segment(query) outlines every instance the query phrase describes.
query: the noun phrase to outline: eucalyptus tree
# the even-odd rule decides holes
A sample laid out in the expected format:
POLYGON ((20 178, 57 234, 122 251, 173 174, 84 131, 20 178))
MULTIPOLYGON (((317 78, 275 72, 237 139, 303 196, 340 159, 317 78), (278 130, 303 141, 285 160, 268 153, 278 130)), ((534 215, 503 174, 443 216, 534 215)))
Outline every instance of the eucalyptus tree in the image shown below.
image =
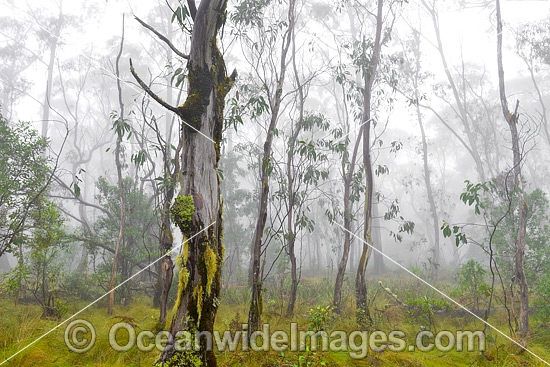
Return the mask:
POLYGON ((0 103, 1 113, 9 120, 11 120, 14 106, 19 99, 26 94, 26 90, 33 84, 25 74, 25 71, 36 61, 37 55, 28 51, 24 46, 29 37, 25 24, 11 17, 4 16, 0 18, 0 33, 4 39, 3 45, 0 48, 0 80, 2 85, 0 89, 0 103))
POLYGON ((496 0, 497 61, 499 86, 499 93, 503 116, 509 127, 510 131, 512 145, 513 157, 514 190, 517 190, 518 196, 518 200, 519 224, 515 241, 514 267, 515 277, 520 289, 520 332, 523 337, 527 336, 529 332, 529 292, 525 270, 526 231, 527 227, 527 217, 529 209, 525 199, 525 192, 521 169, 522 162, 525 158, 518 130, 518 124, 520 123, 518 110, 519 104, 519 99, 516 103, 513 114, 509 108, 505 85, 503 59, 502 54, 503 30, 500 1, 496 0))
MULTIPOLYGON (((217 45, 217 35, 225 20, 227 0, 202 0, 197 7, 193 0, 188 0, 187 5, 182 4, 175 10, 175 14, 188 14, 192 23, 190 54, 178 53, 188 61, 186 72, 188 94, 183 105, 175 107, 164 101, 147 86, 135 71, 130 60, 131 72, 142 88, 157 102, 181 118, 182 147, 180 159, 181 167, 178 177, 180 192, 171 207, 173 218, 184 236, 184 253, 177 258, 180 269, 175 313, 169 330, 174 335, 180 331, 199 330, 212 333, 219 301, 221 268, 224 252, 222 242, 222 204, 218 168, 223 127, 223 115, 226 95, 231 88, 236 77, 236 70, 231 76, 227 76, 224 59, 217 45)), ((167 344, 158 361, 159 365, 200 363, 205 366, 216 366, 215 353, 207 348, 206 341, 202 338, 199 349, 189 352, 176 348, 175 341, 167 344)))
POLYGON ((438 277, 438 270, 441 265, 440 252, 440 226, 438 210, 435 199, 432 174, 429 165, 428 142, 425 129, 425 124, 420 107, 421 100, 426 98, 420 91, 421 86, 428 76, 427 72, 422 70, 421 65, 421 40, 419 31, 413 31, 411 39, 403 45, 403 51, 400 56, 403 60, 401 64, 401 74, 403 79, 402 88, 409 105, 414 107, 421 136, 423 175, 425 189, 431 214, 433 235, 432 253, 432 257, 428 259, 431 266, 431 275, 434 280, 438 277))
POLYGON ((550 19, 548 18, 533 24, 525 24, 516 35, 516 51, 525 63, 528 70, 531 81, 535 90, 537 101, 540 107, 539 113, 542 126, 547 142, 550 147, 550 132, 548 124, 548 109, 545 96, 548 92, 542 88, 541 78, 544 78, 544 67, 550 66, 550 19))
POLYGON ((441 95, 442 100, 451 106, 455 114, 460 121, 466 135, 465 139, 454 129, 434 110, 430 108, 447 128, 456 136, 474 160, 477 173, 481 181, 485 181, 486 177, 485 168, 480 153, 480 144, 473 131, 471 116, 466 95, 467 86, 466 77, 464 73, 464 63, 462 59, 462 72, 457 76, 453 76, 451 72, 452 68, 448 61, 444 50, 443 41, 441 35, 441 27, 438 7, 435 0, 421 0, 421 8, 425 10, 431 20, 436 39, 434 46, 439 55, 446 78, 452 92, 452 100, 456 106, 456 111, 451 101, 449 101, 445 95, 441 95))
POLYGON ((283 91, 293 30, 295 25, 295 0, 289 0, 287 5, 288 9, 287 21, 278 14, 273 23, 265 22, 264 15, 265 11, 279 12, 280 7, 274 4, 251 2, 245 1, 238 6, 232 16, 232 20, 240 29, 237 34, 243 45, 247 49, 243 54, 255 69, 255 74, 260 81, 261 89, 269 106, 269 120, 260 163, 259 200, 259 208, 252 242, 251 273, 252 298, 248 318, 248 332, 251 333, 259 328, 262 309, 263 268, 261 264, 262 254, 265 248, 265 230, 268 213, 268 205, 270 186, 270 175, 273 169, 272 156, 273 141, 278 132, 277 127, 280 116, 281 103, 284 96, 283 91), (255 30, 259 33, 253 36, 247 28, 255 30))
MULTIPOLYGON (((350 40, 344 43, 343 49, 349 52, 349 63, 341 62, 335 69, 336 82, 341 85, 342 101, 342 108, 337 109, 338 117, 342 126, 333 130, 334 140, 329 143, 330 149, 340 157, 341 171, 344 187, 343 205, 344 233, 343 251, 339 263, 336 277, 333 304, 335 311, 339 311, 341 299, 341 289, 349 257, 352 233, 353 211, 353 203, 358 201, 363 192, 365 197, 363 208, 363 242, 356 275, 356 304, 358 320, 369 320, 366 296, 366 269, 372 253, 372 226, 374 198, 374 175, 387 173, 387 167, 380 165, 375 170, 372 156, 373 144, 383 144, 374 130, 378 123, 377 108, 381 102, 374 96, 383 94, 379 69, 381 48, 389 41, 395 15, 392 9, 397 2, 388 3, 384 12, 384 1, 377 1, 375 13, 368 11, 364 3, 354 2, 346 6, 350 20, 350 40), (354 144, 350 144, 354 131, 349 120, 358 120, 357 133, 354 144), (372 26, 374 30, 374 39, 368 39, 364 32, 372 26), (362 163, 359 167, 359 161, 362 152, 362 163), (374 18, 372 23, 366 20, 374 18), (357 26, 357 19, 362 19, 357 26), (384 23, 386 27, 383 33, 384 23)), ((327 212, 331 221, 335 220, 336 212, 327 212)))

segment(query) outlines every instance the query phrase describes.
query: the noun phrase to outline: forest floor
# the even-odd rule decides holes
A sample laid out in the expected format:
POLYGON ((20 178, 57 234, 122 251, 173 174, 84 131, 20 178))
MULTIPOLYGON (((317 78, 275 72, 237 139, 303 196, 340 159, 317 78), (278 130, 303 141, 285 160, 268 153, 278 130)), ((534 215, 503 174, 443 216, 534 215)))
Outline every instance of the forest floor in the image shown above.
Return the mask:
MULTIPOLYGON (((159 309, 153 308, 150 298, 136 296, 128 306, 117 305, 113 317, 107 316, 105 299, 84 311, 75 318, 86 320, 92 324, 97 336, 94 346, 86 353, 75 353, 66 346, 64 334, 67 322, 5 363, 3 361, 58 325, 58 321, 41 318, 42 312, 40 305, 20 303, 16 308, 12 300, 2 296, 0 300, 0 366, 151 366, 159 356, 157 348, 147 353, 135 347, 126 352, 117 352, 109 344, 109 331, 114 324, 123 321, 129 322, 138 333, 144 330, 154 330, 159 309)), ((365 358, 353 360, 349 351, 314 351, 309 346, 304 352, 245 351, 239 346, 236 351, 217 352, 219 366, 370 366, 543 366, 547 365, 493 330, 487 340, 487 348, 483 354, 479 350, 443 352, 435 350, 427 352, 405 350, 398 352, 387 350, 380 352, 370 350, 365 358)), ((385 331, 402 330, 408 346, 414 344, 419 331, 428 329, 436 333, 443 330, 454 332, 458 330, 483 330, 483 323, 472 316, 451 310, 441 311, 440 297, 415 280, 391 273, 374 279, 370 291, 373 329, 385 331), (380 285, 379 280, 406 304, 400 306, 380 285), (419 305, 416 312, 412 304, 419 305)), ((347 279, 343 291, 343 307, 340 315, 335 315, 325 306, 330 304, 333 289, 327 278, 303 278, 293 318, 286 316, 286 297, 283 290, 288 288, 288 284, 272 284, 266 288, 262 323, 269 323, 271 333, 277 330, 290 331, 292 322, 297 322, 299 330, 341 330, 349 333, 364 329, 357 324, 353 304, 353 284, 347 279)), ((246 287, 233 286, 223 290, 215 330, 238 330, 246 321, 250 294, 246 287)), ((526 342, 528 349, 545 360, 550 360, 550 326, 539 322, 532 316, 531 333, 526 342)), ((497 301, 501 298, 496 294, 497 307, 489 321, 497 328, 505 332, 509 331, 506 314, 497 301)), ((456 294, 455 284, 450 278, 435 284, 438 288, 460 301, 468 301, 467 297, 456 294)), ((77 312, 88 304, 83 301, 70 302, 65 318, 77 312)), ((116 334, 118 343, 124 346, 128 334, 123 330, 116 334)))

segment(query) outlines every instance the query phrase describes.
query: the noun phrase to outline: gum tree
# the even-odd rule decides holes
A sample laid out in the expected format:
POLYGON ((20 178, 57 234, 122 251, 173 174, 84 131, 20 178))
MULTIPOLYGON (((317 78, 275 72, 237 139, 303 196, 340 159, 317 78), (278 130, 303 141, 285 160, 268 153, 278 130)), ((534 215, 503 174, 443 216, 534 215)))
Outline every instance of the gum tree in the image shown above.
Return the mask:
MULTIPOLYGON (((189 54, 177 53, 187 59, 187 96, 183 105, 176 107, 170 105, 157 96, 140 78, 135 71, 130 60, 131 72, 142 88, 154 99, 168 110, 176 114, 182 120, 180 142, 182 146, 180 159, 181 169, 178 178, 180 191, 171 208, 173 220, 182 232, 184 239, 184 252, 175 262, 180 266, 178 293, 174 314, 169 331, 174 335, 181 331, 197 331, 212 332, 219 300, 221 267, 224 254, 222 243, 222 202, 218 168, 223 126, 223 113, 226 95, 232 86, 236 76, 236 71, 228 78, 223 57, 218 48, 216 37, 225 20, 227 0, 202 0, 197 8, 194 0, 187 0, 187 5, 178 7, 175 14, 189 14, 192 21, 191 44, 189 54)), ((190 365, 217 366, 214 352, 206 349, 206 341, 201 339, 200 348, 189 353, 174 349, 174 341, 167 344, 158 361, 158 365, 190 365)), ((172 46, 168 39, 158 36, 165 42, 172 46)))
POLYGON ((514 267, 514 277, 518 284, 520 289, 520 333, 525 338, 529 332, 529 291, 525 271, 525 259, 527 216, 529 209, 525 199, 521 166, 524 157, 520 143, 520 139, 517 126, 519 119, 518 109, 519 105, 519 100, 517 101, 514 113, 511 113, 509 108, 505 89, 503 59, 502 56, 502 34, 503 30, 500 6, 500 1, 496 0, 497 40, 497 58, 500 99, 503 115, 509 127, 512 141, 513 161, 514 189, 518 194, 518 199, 519 225, 515 242, 514 267))

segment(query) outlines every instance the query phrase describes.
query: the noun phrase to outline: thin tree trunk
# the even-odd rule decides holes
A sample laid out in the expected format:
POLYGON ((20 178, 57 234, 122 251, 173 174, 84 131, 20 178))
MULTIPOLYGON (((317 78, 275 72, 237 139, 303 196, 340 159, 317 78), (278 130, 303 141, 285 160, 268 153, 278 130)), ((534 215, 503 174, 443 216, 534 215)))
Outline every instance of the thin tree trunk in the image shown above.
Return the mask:
POLYGON ((459 117, 464 127, 470 146, 469 152, 474 160, 479 177, 481 181, 485 181, 485 174, 482 162, 474 135, 471 130, 467 109, 465 97, 461 99, 458 88, 451 74, 445 55, 441 38, 438 14, 435 8, 435 1, 433 4, 429 4, 424 0, 423 1, 424 6, 431 16, 437 43, 437 47, 446 76, 453 93, 453 95, 459 111, 459 117))
POLYGON ((367 302, 366 270, 372 251, 372 247, 371 228, 372 224, 373 178, 370 141, 370 134, 372 121, 371 116, 371 104, 372 90, 377 70, 381 45, 381 41, 383 0, 378 0, 376 28, 376 33, 372 57, 364 73, 364 94, 363 119, 364 123, 363 128, 363 163, 366 173, 366 186, 364 210, 364 221, 363 242, 362 251, 357 271, 355 288, 356 298, 357 319, 360 324, 371 323, 367 302))
MULTIPOLYGON (((120 223, 119 230, 113 262, 112 268, 111 279, 109 285, 108 313, 110 316, 113 312, 115 298, 113 290, 116 284, 116 279, 119 257, 122 245, 124 232, 126 210, 125 209, 124 189, 122 175, 122 167, 120 159, 121 153, 121 142, 123 135, 122 125, 117 135, 115 154, 115 160, 117 172, 120 206, 120 223)), ((124 119, 124 105, 122 99, 122 91, 120 81, 120 77, 119 62, 122 54, 124 41, 124 17, 123 15, 122 28, 122 34, 119 52, 117 56, 115 67, 116 67, 117 83, 119 99, 120 115, 119 113, 120 124, 121 126, 124 119)))
MULTIPOLYGON (((373 217, 372 221, 373 225, 372 231, 373 244, 378 251, 383 252, 383 247, 381 234, 380 227, 380 221, 378 209, 379 203, 378 201, 373 203, 373 211, 372 209, 373 217)), ((385 267, 384 258, 381 253, 375 252, 373 256, 374 274, 379 275, 385 273, 385 267)))
POLYGON ((296 58, 295 35, 294 28, 291 29, 292 39, 292 64, 298 91, 298 104, 299 114, 297 126, 292 126, 293 132, 290 138, 289 143, 286 168, 288 191, 288 207, 289 213, 287 219, 287 226, 288 246, 287 250, 291 266, 291 288, 289 302, 287 310, 287 315, 293 315, 297 295, 298 283, 299 283, 295 250, 296 235, 294 219, 294 212, 295 200, 294 185, 293 160, 295 153, 295 145, 303 125, 304 105, 304 97, 303 86, 300 80, 296 63, 296 58))
POLYGON ((523 337, 527 336, 529 332, 529 320, 528 316, 529 308, 529 301, 527 279, 526 281, 524 260, 526 243, 526 227, 528 208, 525 201, 521 170, 522 156, 517 127, 519 116, 517 112, 519 105, 519 101, 516 102, 515 112, 511 115, 508 105, 505 88, 503 63, 502 56, 502 34, 503 30, 500 7, 500 1, 496 0, 497 34, 497 56, 500 98, 504 117, 509 126, 512 140, 513 156, 513 169, 515 180, 515 188, 518 195, 519 215, 519 225, 518 234, 516 240, 516 250, 514 256, 514 278, 518 282, 520 289, 520 332, 523 337))
POLYGON ((440 261, 439 221, 437 209, 434 198, 431 180, 431 174, 428 162, 428 148, 424 125, 419 103, 420 97, 418 89, 419 87, 420 57, 420 40, 418 35, 417 35, 415 55, 415 61, 416 65, 414 74, 412 77, 415 99, 416 103, 415 103, 417 118, 421 134, 422 146, 422 153, 424 176, 424 180, 433 223, 433 230, 432 265, 432 274, 431 275, 432 279, 437 279, 440 265, 440 261))
POLYGON ((291 41, 291 33, 294 26, 294 10, 295 0, 289 0, 289 24, 285 39, 283 41, 280 65, 280 74, 277 83, 276 90, 271 109, 271 119, 264 145, 264 149, 261 164, 261 191, 259 212, 254 233, 252 267, 252 296, 248 319, 248 333, 250 334, 259 329, 260 321, 262 310, 262 283, 261 266, 262 238, 265 227, 267 216, 269 189, 269 170, 274 131, 277 124, 286 69, 286 58, 291 41))
MULTIPOLYGON (((159 263, 158 272, 158 276, 155 295, 153 304, 159 306, 159 318, 157 328, 163 329, 166 323, 168 298, 173 278, 173 269, 174 265, 171 256, 167 253, 173 248, 173 235, 171 229, 170 204, 172 202, 175 190, 175 184, 179 170, 179 159, 177 150, 174 160, 173 174, 170 175, 172 180, 170 186, 164 193, 164 203, 161 216, 162 221, 159 245, 159 254, 164 257, 159 263)), ((166 120, 166 145, 164 148, 164 171, 166 175, 171 171, 172 147, 171 149, 172 133, 172 124, 174 117, 173 112, 167 111, 166 120)), ((173 97, 172 88, 167 88, 167 102, 171 105, 173 97)), ((168 40, 172 42, 172 22, 168 20, 168 40)), ((166 58, 169 63, 172 59, 172 50, 168 46, 166 58)), ((182 146, 178 144, 178 150, 182 146)), ((168 76, 166 81, 170 82, 168 76)))
MULTIPOLYGON (((342 255, 339 262, 335 282, 333 301, 334 312, 340 313, 341 309, 341 294, 344 277, 348 261, 350 250, 351 240, 350 233, 352 232, 351 223, 351 208, 352 206, 350 201, 351 187, 357 156, 359 146, 362 138, 361 132, 357 137, 349 166, 348 171, 344 179, 344 195, 343 199, 344 209, 344 240, 342 252, 342 255)), ((342 166, 345 168, 344 156, 342 159, 342 166)))
POLYGON ((50 53, 49 57, 47 79, 46 88, 43 107, 42 122, 42 136, 47 138, 48 134, 49 122, 50 102, 53 79, 53 72, 55 64, 55 57, 60 35, 62 18, 63 17, 62 10, 62 1, 59 6, 59 15, 57 20, 55 26, 53 34, 52 43, 50 46, 50 53))

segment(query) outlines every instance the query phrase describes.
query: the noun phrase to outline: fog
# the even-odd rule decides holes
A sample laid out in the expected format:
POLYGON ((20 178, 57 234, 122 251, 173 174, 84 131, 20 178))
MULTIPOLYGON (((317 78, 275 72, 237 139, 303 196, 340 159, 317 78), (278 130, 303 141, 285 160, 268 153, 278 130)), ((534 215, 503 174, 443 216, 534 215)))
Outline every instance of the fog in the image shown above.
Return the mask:
MULTIPOLYGON (((517 304, 524 288, 516 275, 518 243, 524 245, 525 275, 534 300, 540 297, 537 279, 550 269, 548 237, 550 140, 547 109, 550 99, 550 1, 501 1, 502 26, 502 85, 497 55, 497 12, 494 1, 385 1, 379 10, 376 1, 229 1, 205 54, 216 88, 205 97, 192 81, 194 25, 190 1, 3 1, 0 5, 0 110, 9 127, 28 121, 26 144, 45 136, 45 147, 22 156, 4 134, 5 163, 1 195, 18 199, 0 201, 3 224, 0 245, 1 298, 44 305, 53 297, 78 310, 67 294, 91 301, 131 278, 112 294, 116 305, 130 305, 142 296, 161 309, 160 323, 166 322, 166 309, 199 289, 182 290, 182 274, 192 239, 220 226, 219 238, 209 245, 223 262, 217 292, 222 301, 244 288, 243 304, 251 322, 255 302, 262 303, 262 287, 271 300, 281 298, 288 315, 309 284, 326 283, 330 303, 339 308, 338 282, 356 290, 363 273, 370 298, 379 281, 420 277, 449 291, 470 259, 479 264, 493 290, 501 281, 516 289, 517 304), (22 173, 12 180, 8 168, 32 162, 29 172, 42 172, 29 184, 22 173), (191 198, 191 220, 176 210, 179 198, 191 198), (206 116, 206 108, 222 100, 221 108, 206 116), (15 185, 30 185, 34 191, 9 191, 15 185), (216 213, 219 181, 223 216, 216 213), (509 117, 504 117, 502 92, 506 98, 509 117), (502 272, 495 286, 494 267, 502 272), (41 156, 47 169, 37 171, 41 156), (528 217, 522 220, 522 200, 528 217)), ((190 278, 210 288, 213 275, 198 266, 190 278)), ((209 250, 204 250, 197 241, 197 261, 208 269, 209 250)), ((341 301, 352 303, 353 291, 341 301)))

